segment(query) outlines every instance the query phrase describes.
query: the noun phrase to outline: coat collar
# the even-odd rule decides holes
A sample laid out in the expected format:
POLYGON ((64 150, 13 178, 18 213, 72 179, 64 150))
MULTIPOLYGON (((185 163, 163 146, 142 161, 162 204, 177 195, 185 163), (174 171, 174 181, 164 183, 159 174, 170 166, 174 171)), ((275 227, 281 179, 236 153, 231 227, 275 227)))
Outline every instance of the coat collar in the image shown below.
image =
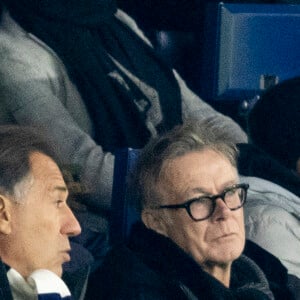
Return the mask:
POLYGON ((220 282, 202 269, 196 262, 181 249, 169 239, 153 231, 146 228, 141 222, 134 226, 128 242, 128 247, 149 267, 153 270, 176 282, 185 286, 197 297, 202 298, 204 293, 209 295, 209 299, 220 299, 220 295, 223 295, 224 299, 242 299, 244 295, 254 293, 255 299, 269 299, 266 294, 272 295, 269 289, 267 280, 262 272, 259 268, 253 261, 243 255, 232 264, 231 289, 226 287, 220 282))
POLYGON ((0 299, 5 300, 10 300, 14 299, 12 297, 11 291, 8 280, 7 276, 7 272, 9 269, 10 268, 6 265, 0 260, 0 299))

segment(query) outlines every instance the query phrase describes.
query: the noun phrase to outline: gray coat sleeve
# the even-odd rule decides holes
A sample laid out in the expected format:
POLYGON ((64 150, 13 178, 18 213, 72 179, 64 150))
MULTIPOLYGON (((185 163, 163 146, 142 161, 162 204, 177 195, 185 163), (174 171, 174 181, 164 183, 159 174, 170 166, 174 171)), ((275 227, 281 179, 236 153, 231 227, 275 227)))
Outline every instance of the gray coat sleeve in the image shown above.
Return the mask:
POLYGON ((181 92, 182 98, 182 105, 183 121, 190 119, 196 119, 202 121, 206 121, 214 127, 219 129, 227 139, 235 143, 244 143, 248 141, 247 135, 237 123, 229 117, 222 114, 218 112, 200 98, 188 88, 186 84, 180 76, 175 70, 174 72, 175 76, 179 84, 181 92))
MULTIPOLYGON (((54 143, 62 159, 63 163, 78 166, 81 171, 82 181, 90 192, 97 195, 96 202, 98 206, 108 208, 110 204, 113 173, 114 158, 111 153, 104 153, 101 147, 97 145, 90 135, 79 126, 64 104, 65 100, 63 99, 64 93, 62 92, 64 84, 62 77, 57 69, 57 64, 49 60, 50 56, 44 57, 34 56, 44 52, 36 52, 32 47, 29 54, 28 48, 18 49, 18 45, 15 45, 15 50, 8 46, 0 40, 0 92, 1 106, 6 108, 10 121, 23 125, 27 125, 39 127, 46 132, 48 138, 54 143), (27 53, 24 53, 23 49, 27 49, 27 53)), ((7 120, 2 121, 2 123, 7 123, 7 120)))

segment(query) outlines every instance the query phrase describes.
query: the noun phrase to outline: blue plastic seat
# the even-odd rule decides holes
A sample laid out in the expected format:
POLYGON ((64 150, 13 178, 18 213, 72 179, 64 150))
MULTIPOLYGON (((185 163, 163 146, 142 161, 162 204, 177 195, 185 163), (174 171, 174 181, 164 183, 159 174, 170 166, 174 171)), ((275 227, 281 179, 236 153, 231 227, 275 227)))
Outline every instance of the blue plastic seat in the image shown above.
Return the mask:
POLYGON ((140 150, 136 149, 128 148, 118 150, 115 154, 115 160, 112 197, 112 210, 110 228, 110 240, 111 244, 118 243, 125 240, 128 236, 132 225, 140 218, 138 214, 134 208, 132 204, 132 192, 129 191, 128 186, 128 176, 133 169, 137 160, 140 150))

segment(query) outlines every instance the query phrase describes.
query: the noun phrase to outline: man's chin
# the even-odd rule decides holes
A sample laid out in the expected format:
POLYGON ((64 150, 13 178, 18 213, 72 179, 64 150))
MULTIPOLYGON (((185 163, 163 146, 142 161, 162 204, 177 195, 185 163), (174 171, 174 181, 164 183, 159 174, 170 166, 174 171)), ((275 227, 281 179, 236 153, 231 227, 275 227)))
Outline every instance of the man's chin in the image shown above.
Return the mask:
POLYGON ((63 269, 61 265, 59 266, 58 266, 54 269, 50 269, 50 271, 51 271, 57 275, 57 276, 61 278, 63 273, 63 269))
POLYGON ((223 251, 216 253, 211 252, 211 254, 210 261, 214 261, 216 265, 231 265, 232 262, 240 257, 242 253, 243 249, 243 247, 233 248, 228 248, 230 247, 223 249, 223 251))

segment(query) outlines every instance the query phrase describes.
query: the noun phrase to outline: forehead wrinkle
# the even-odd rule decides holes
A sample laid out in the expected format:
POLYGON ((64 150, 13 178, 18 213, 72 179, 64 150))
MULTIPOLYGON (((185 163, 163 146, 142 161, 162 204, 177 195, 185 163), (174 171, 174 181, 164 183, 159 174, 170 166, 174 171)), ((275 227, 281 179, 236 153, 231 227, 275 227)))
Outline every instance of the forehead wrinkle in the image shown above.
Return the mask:
MULTIPOLYGON (((222 184, 221 185, 221 186, 218 192, 222 192, 227 188, 232 187, 230 186, 234 185, 238 183, 238 178, 234 179, 231 179, 227 181, 222 184)), ((192 189, 193 192, 197 192, 209 195, 212 193, 210 192, 208 192, 207 189, 199 187, 197 187, 192 189)))
MULTIPOLYGON (((234 184, 238 183, 238 174, 236 169, 225 156, 221 155, 217 152, 209 149, 208 153, 212 152, 221 160, 222 164, 226 164, 222 168, 230 167, 230 172, 226 175, 226 179, 224 175, 224 182, 216 182, 214 188, 213 192, 210 187, 199 186, 187 183, 189 182, 189 177, 193 181, 194 173, 190 173, 185 174, 185 180, 187 184, 180 187, 181 191, 181 197, 184 197, 192 199, 194 194, 198 194, 211 195, 222 192, 228 187, 234 184)), ((163 164, 160 174, 160 179, 164 183, 160 185, 162 189, 170 195, 173 195, 176 199, 179 190, 178 190, 180 183, 178 182, 178 178, 183 179, 182 168, 178 167, 179 166, 174 167, 178 159, 182 159, 185 155, 193 154, 193 151, 184 155, 170 159, 166 160, 163 164), (179 184, 177 186, 176 182, 179 184)), ((197 150, 195 153, 203 154, 204 151, 199 152, 197 150)), ((212 182, 214 182, 214 178, 211 178, 212 182)), ((210 177, 203 177, 207 179, 210 177)))

